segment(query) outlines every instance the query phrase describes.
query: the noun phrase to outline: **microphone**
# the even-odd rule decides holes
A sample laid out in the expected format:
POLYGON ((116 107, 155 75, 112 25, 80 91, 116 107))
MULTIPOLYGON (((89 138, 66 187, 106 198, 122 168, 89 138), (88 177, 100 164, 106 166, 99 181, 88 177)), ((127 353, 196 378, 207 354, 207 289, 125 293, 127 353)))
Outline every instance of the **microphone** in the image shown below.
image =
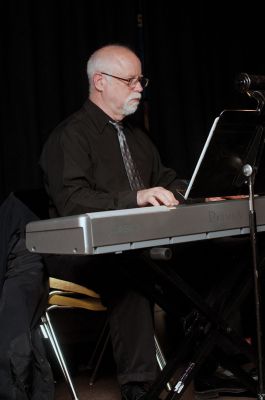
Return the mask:
POLYGON ((263 75, 253 75, 245 73, 240 73, 236 79, 235 82, 236 87, 239 91, 243 93, 249 91, 254 91, 265 90, 265 76, 263 75))

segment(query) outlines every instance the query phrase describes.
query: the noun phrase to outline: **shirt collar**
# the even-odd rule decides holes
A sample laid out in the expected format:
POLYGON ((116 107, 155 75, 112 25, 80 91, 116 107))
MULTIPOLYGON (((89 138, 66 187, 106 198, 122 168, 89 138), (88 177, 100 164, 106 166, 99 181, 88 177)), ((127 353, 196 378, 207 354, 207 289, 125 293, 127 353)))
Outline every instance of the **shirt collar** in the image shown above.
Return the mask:
MULTIPOLYGON (((89 99, 87 99, 83 106, 84 110, 91 116, 92 116, 95 121, 97 127, 99 131, 99 133, 103 133, 106 126, 106 125, 110 125, 108 121, 118 122, 116 121, 115 121, 111 118, 99 107, 89 99)), ((122 123, 124 127, 127 125, 126 120, 123 120, 122 123)))
POLYGON ((83 106, 84 110, 91 116, 92 116, 100 133, 104 133, 103 132, 110 119, 108 115, 99 107, 89 99, 87 99, 83 106))

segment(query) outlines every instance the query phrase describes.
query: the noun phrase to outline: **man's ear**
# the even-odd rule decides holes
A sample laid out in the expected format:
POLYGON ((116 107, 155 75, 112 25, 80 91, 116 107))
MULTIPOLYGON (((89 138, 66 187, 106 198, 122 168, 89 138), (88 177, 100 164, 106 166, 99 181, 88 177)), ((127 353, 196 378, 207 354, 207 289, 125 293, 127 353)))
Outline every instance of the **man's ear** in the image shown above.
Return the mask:
POLYGON ((99 92, 103 91, 104 85, 104 81, 102 76, 103 75, 99 73, 95 73, 93 77, 94 87, 95 85, 96 90, 101 91, 99 92))

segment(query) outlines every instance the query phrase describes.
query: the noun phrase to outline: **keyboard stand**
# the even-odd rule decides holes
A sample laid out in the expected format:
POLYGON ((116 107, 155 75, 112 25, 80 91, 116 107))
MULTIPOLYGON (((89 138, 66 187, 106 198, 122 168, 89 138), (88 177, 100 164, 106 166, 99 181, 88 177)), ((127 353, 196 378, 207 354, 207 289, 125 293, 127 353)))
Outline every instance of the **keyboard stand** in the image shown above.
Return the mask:
POLYGON ((150 400, 158 398, 162 391, 166 389, 166 384, 170 381, 172 385, 172 389, 167 395, 166 400, 178 399, 181 397, 209 354, 217 347, 220 355, 220 364, 235 374, 248 390, 255 394, 257 393, 257 382, 238 365, 230 360, 224 348, 227 345, 246 355, 251 362, 257 362, 255 353, 250 345, 226 322, 228 317, 236 310, 252 288, 253 284, 247 270, 247 275, 240 284, 236 279, 233 283, 232 296, 218 315, 215 308, 216 304, 210 305, 179 276, 172 268, 172 266, 165 266, 165 264, 161 267, 144 255, 145 261, 150 269, 150 273, 159 282, 159 286, 158 290, 149 289, 148 296, 167 312, 172 315, 178 311, 178 296, 180 292, 188 299, 195 308, 193 321, 190 327, 187 335, 177 350, 175 355, 168 360, 167 364, 152 386, 145 399, 150 400), (172 293, 177 293, 175 301, 173 301, 172 293))

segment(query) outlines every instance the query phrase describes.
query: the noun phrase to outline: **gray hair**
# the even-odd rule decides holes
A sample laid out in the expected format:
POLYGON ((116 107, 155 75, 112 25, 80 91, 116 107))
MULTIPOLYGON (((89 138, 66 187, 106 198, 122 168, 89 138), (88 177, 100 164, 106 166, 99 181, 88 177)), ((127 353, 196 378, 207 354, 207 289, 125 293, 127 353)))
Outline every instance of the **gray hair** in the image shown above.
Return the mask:
POLYGON ((115 49, 119 49, 121 48, 126 49, 134 53, 133 50, 126 46, 117 44, 110 44, 112 45, 107 45, 97 50, 92 54, 88 60, 87 65, 87 73, 89 84, 89 89, 90 93, 93 87, 93 77, 96 72, 103 72, 105 71, 111 74, 112 72, 111 67, 112 69, 112 61, 116 58, 115 49), (113 53, 109 54, 111 53, 106 54, 104 50, 113 48, 113 53))
POLYGON ((103 58, 100 53, 101 53, 101 49, 95 51, 90 57, 87 63, 87 74, 89 82, 90 86, 91 85, 93 77, 93 75, 97 72, 99 72, 105 69, 106 64, 106 60, 104 56, 103 58))

